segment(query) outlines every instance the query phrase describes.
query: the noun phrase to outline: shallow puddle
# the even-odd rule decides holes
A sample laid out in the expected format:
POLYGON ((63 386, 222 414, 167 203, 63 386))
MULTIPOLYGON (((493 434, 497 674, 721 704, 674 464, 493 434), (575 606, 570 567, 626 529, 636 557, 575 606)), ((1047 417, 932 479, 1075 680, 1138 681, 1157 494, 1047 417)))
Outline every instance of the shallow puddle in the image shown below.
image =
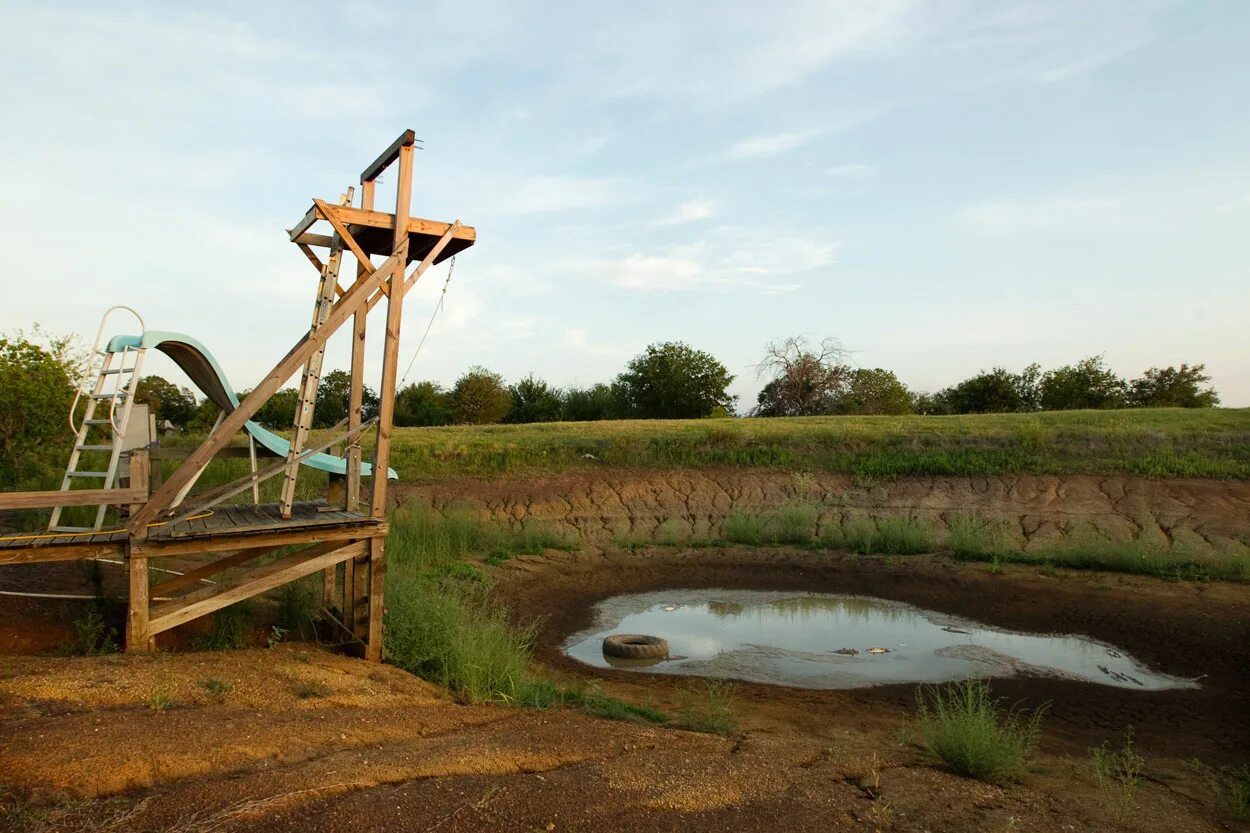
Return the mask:
POLYGON ((1086 680, 1123 688, 1150 690, 1198 687, 1192 680, 1154 672, 1115 647, 1081 636, 1055 636, 1013 632, 883 599, 841 595, 783 593, 760 591, 684 590, 617 596, 596 605, 596 626, 570 637, 564 646, 569 656, 595 667, 632 667, 652 673, 685 674, 814 688, 840 689, 891 683, 944 682, 974 677, 1041 676, 1086 680), (652 634, 668 640, 671 658, 662 660, 619 660, 602 654, 602 640, 612 633, 652 634))

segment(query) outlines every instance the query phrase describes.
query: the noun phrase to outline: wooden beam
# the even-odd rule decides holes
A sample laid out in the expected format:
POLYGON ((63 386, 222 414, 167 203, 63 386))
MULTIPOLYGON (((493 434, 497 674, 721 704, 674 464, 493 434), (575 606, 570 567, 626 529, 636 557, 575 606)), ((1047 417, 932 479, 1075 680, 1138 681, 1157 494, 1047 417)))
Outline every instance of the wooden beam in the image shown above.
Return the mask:
POLYGON ((33 546, 20 548, 10 548, 0 549, 0 565, 13 564, 48 563, 54 562, 106 558, 112 558, 126 553, 126 544, 120 540, 115 542, 33 546))
MULTIPOLYGON (((387 229, 393 229, 395 225, 395 215, 383 212, 347 206, 327 206, 338 221, 345 225, 364 226, 387 229)), ((430 237, 442 236, 452 224, 416 217, 409 217, 407 221, 407 233, 430 237)), ((474 227, 462 225, 456 235, 457 239, 476 242, 476 231, 474 227)))
POLYGON ((365 278, 358 280, 336 304, 324 326, 315 333, 306 333, 253 390, 221 423, 154 494, 144 507, 132 516, 128 529, 132 537, 143 534, 144 527, 166 508, 178 493, 215 454, 231 440, 268 400, 341 325, 360 308, 364 307, 373 291, 397 269, 403 274, 403 253, 392 256, 365 278))
POLYGON ((252 548, 235 552, 213 562, 191 570, 160 583, 152 588, 151 593, 152 597, 159 597, 198 584, 203 580, 224 571, 258 558, 282 548, 283 547, 270 545, 266 547, 252 548))
POLYGON ((257 568, 242 577, 238 585, 218 592, 209 597, 188 602, 180 599, 164 603, 151 610, 148 632, 154 635, 242 600, 249 598, 323 569, 344 560, 356 557, 368 549, 365 541, 346 544, 336 542, 314 546, 257 568))
MULTIPOLYGON (((454 232, 459 226, 459 221, 456 221, 430 251, 420 264, 416 267, 408 278, 404 281, 402 294, 406 294, 425 272, 436 260, 446 246, 454 236, 454 232)), ((384 293, 379 290, 369 300, 366 310, 371 310, 382 298, 384 293)))
MULTIPOLYGON (((338 526, 298 527, 271 532, 254 532, 231 535, 215 534, 211 536, 197 538, 157 539, 131 545, 131 553, 137 557, 150 558, 251 549, 359 539, 388 533, 388 525, 374 522, 338 526)), ((0 549, 0 558, 8 551, 0 549)))
POLYGON ((377 537, 369 540, 369 586, 368 631, 366 639, 366 659, 375 662, 381 662, 383 658, 383 636, 385 565, 385 538, 377 537))
POLYGON ((133 557, 128 554, 125 560, 128 574, 128 608, 125 641, 125 648, 128 653, 143 652, 149 651, 152 647, 151 640, 154 634, 150 630, 150 604, 149 563, 147 559, 133 557))
MULTIPOLYGON (((309 243, 303 242, 303 236, 301 239, 296 241, 299 249, 319 272, 323 272, 325 268, 325 264, 320 259, 312 250, 309 243)), ((311 235, 304 235, 305 238, 311 235)))
MULTIPOLYGON (((321 200, 315 200, 315 204, 334 229, 337 235, 348 247, 356 258, 359 264, 365 267, 366 272, 373 272, 372 262, 346 227, 332 212, 337 208, 321 200)), ((406 262, 400 269, 406 268, 406 262)))
POLYGON ((406 149, 410 152, 416 140, 414 130, 407 129, 361 173, 361 184, 372 183, 382 171, 400 156, 402 150, 406 149))
POLYGON ((84 506, 96 506, 104 504, 119 505, 141 502, 147 499, 146 489, 127 488, 125 489, 85 489, 66 491, 14 492, 0 493, 0 510, 84 506))
POLYGON ((315 205, 314 205, 295 226, 288 230, 289 239, 294 242, 303 235, 319 218, 315 205))

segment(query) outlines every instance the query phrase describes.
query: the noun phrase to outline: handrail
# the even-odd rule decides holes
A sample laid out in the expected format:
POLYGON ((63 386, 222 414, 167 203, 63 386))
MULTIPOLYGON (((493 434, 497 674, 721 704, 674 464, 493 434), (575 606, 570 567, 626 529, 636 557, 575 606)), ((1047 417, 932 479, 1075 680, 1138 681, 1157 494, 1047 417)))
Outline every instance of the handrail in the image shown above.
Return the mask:
MULTIPOLYGON (((139 331, 141 335, 146 329, 142 316, 134 309, 125 305, 116 305, 107 309, 102 315, 96 337, 89 355, 87 372, 89 373, 97 355, 104 353, 100 349, 100 344, 103 337, 107 321, 111 314, 118 310, 124 310, 130 312, 138 321, 140 326, 139 331)), ((73 418, 77 405, 81 398, 83 386, 81 382, 76 387, 75 395, 68 416, 69 425, 72 434, 77 435, 81 426, 74 426, 73 418)), ((110 422, 112 425, 112 409, 110 409, 110 422)))

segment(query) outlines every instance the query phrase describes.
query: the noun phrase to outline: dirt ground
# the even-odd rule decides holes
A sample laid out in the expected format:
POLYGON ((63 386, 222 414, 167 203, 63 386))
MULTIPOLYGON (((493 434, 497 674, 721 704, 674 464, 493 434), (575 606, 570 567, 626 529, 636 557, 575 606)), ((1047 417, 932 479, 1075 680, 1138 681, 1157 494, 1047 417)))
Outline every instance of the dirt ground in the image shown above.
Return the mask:
MULTIPOLYGON (((943 772, 908 732, 914 687, 892 686, 837 692, 739 684, 732 702, 738 728, 723 738, 648 724, 595 719, 573 709, 525 710, 502 704, 468 705, 393 667, 373 665, 298 642, 220 654, 170 650, 152 656, 38 657, 62 644, 81 601, 0 600, 0 830, 39 833, 87 831, 202 833, 233 831, 779 831, 1212 831, 1238 829, 1221 806, 1219 772, 1250 761, 1250 586, 1007 567, 1000 572, 939 557, 865 558, 783 549, 658 548, 616 552, 610 537, 685 518, 694 532, 713 529, 731 503, 762 507, 812 498, 829 512, 916 509, 940 518, 959 504, 1016 515, 1023 535, 1046 535, 1100 511, 1105 530, 1148 519, 1162 534, 1208 540, 1241 535, 1250 501, 1245 484, 1016 479, 899 482, 884 488, 771 474, 755 483, 680 473, 666 480, 613 473, 606 482, 546 478, 409 487, 404 497, 442 507, 474 502, 489 517, 545 518, 577 530, 588 544, 580 551, 518 557, 490 569, 515 622, 537 625, 536 659, 559 678, 596 682, 607 693, 673 713, 690 682, 680 678, 582 667, 560 654, 562 639, 590 622, 592 604, 609 595, 683 586, 848 592, 889 598, 1014 629, 1081 633, 1119 645, 1158 670, 1202 679, 1196 691, 1134 692, 1086 683, 1021 678, 995 681, 998 696, 1030 707, 1048 703, 1039 750, 1020 783, 996 787, 943 772), (1089 749, 1105 741, 1119 745, 1129 727, 1147 765, 1132 794, 1100 789, 1089 769, 1089 749)), ((89 587, 89 576, 74 564, 0 571, 0 587, 55 592, 89 587)), ((102 565, 100 578, 109 592, 120 593, 120 570, 102 565)))

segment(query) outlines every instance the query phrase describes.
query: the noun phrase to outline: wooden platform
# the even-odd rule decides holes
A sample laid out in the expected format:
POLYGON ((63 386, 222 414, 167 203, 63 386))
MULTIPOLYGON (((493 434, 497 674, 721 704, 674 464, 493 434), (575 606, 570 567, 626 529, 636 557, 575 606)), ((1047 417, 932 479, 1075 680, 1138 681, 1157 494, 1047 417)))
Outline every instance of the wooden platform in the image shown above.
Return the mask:
MULTIPOLYGON (((364 252, 371 255, 390 256, 394 250, 394 234, 395 214, 345 206, 328 206, 334 215, 344 224, 364 252)), ((422 262, 448 231, 451 224, 411 217, 408 222, 408 253, 406 263, 422 262)), ((300 223, 289 232, 291 240, 298 244, 327 248, 333 245, 332 236, 307 231, 318 220, 315 205, 300 223)), ((477 233, 473 227, 462 226, 456 230, 451 239, 432 262, 439 263, 474 245, 477 233)))
MULTIPOLYGON (((150 527, 147 541, 136 548, 149 556, 197 551, 208 552, 246 546, 250 537, 279 540, 289 536, 299 542, 370 537, 384 533, 383 522, 365 513, 333 507, 323 500, 294 503, 290 519, 281 518, 279 504, 218 505, 207 517, 150 527)), ((124 529, 94 533, 83 533, 0 541, 0 563, 24 563, 75 559, 124 552, 130 537, 124 529), (83 555, 86 548, 94 551, 83 555)))

